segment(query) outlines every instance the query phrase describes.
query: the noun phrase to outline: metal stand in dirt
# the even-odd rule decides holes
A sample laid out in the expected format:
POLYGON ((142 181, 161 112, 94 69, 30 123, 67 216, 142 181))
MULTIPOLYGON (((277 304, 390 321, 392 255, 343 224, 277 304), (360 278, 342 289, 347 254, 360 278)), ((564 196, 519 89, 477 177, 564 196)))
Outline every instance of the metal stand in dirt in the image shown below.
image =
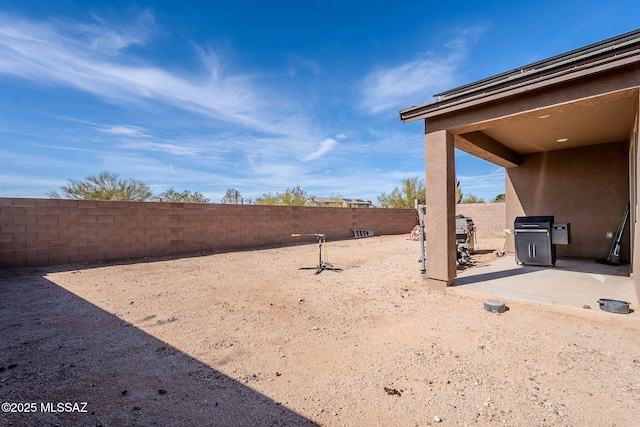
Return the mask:
POLYGON ((611 247, 608 257, 605 259, 596 259, 596 262, 604 264, 615 265, 620 265, 620 257, 621 243, 622 237, 627 220, 628 219, 630 206, 628 204, 617 232, 611 247))
POLYGON ((291 237, 299 237, 305 235, 312 235, 317 237, 319 248, 319 257, 318 266, 314 267, 302 267, 298 270, 317 270, 314 274, 318 274, 325 270, 339 272, 343 270, 339 268, 334 268, 332 264, 327 261, 328 257, 325 238, 325 234, 291 234, 291 237), (325 260, 323 260, 323 251, 325 256, 325 260))
POLYGON ((420 219, 420 236, 419 236, 421 243, 421 256, 419 260, 421 263, 421 273, 424 277, 426 274, 426 269, 425 238, 425 220, 426 208, 421 206, 420 211, 422 213, 422 217, 420 219))
MULTIPOLYGON (((505 255, 506 253, 506 236, 505 238, 505 242, 503 245, 503 249, 500 251, 496 253, 497 258, 498 257, 501 257, 505 255)), ((502 231, 509 234, 513 234, 513 229, 502 229, 502 231)))

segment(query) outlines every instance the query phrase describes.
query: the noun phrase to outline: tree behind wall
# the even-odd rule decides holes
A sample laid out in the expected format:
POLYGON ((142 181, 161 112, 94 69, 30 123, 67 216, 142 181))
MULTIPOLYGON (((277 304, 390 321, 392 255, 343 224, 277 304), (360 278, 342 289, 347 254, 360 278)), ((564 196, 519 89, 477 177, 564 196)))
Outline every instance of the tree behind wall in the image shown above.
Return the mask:
POLYGON ((377 197, 379 205, 384 208, 407 208, 411 209, 415 207, 415 200, 424 201, 425 198, 426 188, 424 180, 417 177, 405 178, 402 182, 402 187, 395 187, 390 194, 382 193, 377 197))
POLYGON ((148 200, 153 196, 149 186, 141 181, 132 178, 126 179, 120 179, 117 173, 102 171, 98 176, 87 176, 84 181, 69 179, 69 184, 61 186, 63 197, 54 191, 47 194, 47 197, 57 199, 63 198, 82 200, 100 200, 123 201, 144 201, 148 200))
POLYGON ((230 188, 226 190, 225 196, 221 200, 221 204, 253 204, 253 200, 250 198, 246 198, 242 195, 240 191, 230 188))
POLYGON ((274 195, 270 193, 263 194, 263 196, 255 199, 255 203, 259 205, 277 205, 300 206, 305 206, 308 200, 314 200, 315 196, 309 194, 298 185, 292 188, 288 188, 282 193, 277 193, 274 195))
POLYGON ((154 201, 164 202, 183 203, 208 203, 209 199, 202 194, 198 192, 191 193, 189 190, 185 190, 182 192, 178 192, 171 188, 153 198, 154 201))
POLYGON ((461 203, 465 204, 466 203, 485 203, 485 200, 482 198, 480 198, 472 194, 468 194, 468 195, 464 197, 461 201, 461 203))
POLYGON ((225 196, 221 199, 221 203, 224 204, 240 204, 242 200, 242 196, 240 192, 237 190, 232 188, 228 188, 226 191, 225 196))

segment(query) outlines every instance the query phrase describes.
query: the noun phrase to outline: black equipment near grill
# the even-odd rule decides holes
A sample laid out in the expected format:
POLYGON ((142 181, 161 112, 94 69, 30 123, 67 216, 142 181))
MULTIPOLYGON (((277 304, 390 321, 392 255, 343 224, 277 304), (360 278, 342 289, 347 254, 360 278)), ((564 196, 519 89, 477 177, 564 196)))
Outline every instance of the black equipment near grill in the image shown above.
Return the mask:
POLYGON ((556 251, 553 239, 556 238, 559 244, 566 244, 570 243, 569 224, 554 224, 554 216, 529 216, 527 217, 516 217, 514 224, 515 250, 515 256, 517 264, 529 264, 549 266, 554 266, 556 262, 556 251))

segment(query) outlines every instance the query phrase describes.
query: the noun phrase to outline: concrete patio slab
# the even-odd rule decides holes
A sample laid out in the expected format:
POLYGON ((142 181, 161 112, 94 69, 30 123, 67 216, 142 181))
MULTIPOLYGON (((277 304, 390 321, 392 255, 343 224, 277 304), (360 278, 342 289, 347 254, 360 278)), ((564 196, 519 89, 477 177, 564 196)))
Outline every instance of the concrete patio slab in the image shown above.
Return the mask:
POLYGON ((516 264, 514 257, 508 255, 477 267, 458 272, 454 285, 450 289, 455 292, 474 292, 508 299, 509 298, 583 309, 587 305, 596 310, 600 311, 598 299, 611 299, 629 302, 631 313, 622 316, 640 317, 640 305, 633 281, 629 276, 628 265, 613 266, 596 263, 592 260, 558 259, 555 267, 523 266, 516 264))

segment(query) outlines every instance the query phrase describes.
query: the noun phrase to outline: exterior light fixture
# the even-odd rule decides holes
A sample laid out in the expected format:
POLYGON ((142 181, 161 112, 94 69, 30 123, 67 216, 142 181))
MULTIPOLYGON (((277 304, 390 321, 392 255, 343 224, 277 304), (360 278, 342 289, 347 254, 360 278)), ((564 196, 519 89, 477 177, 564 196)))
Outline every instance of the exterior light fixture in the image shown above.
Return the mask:
POLYGON ((538 116, 539 119, 544 119, 550 117, 550 116, 551 115, 548 114, 544 115, 538 116))
POLYGON ((568 141, 568 138, 559 138, 561 139, 557 139, 558 144, 559 143, 563 143, 568 141))

